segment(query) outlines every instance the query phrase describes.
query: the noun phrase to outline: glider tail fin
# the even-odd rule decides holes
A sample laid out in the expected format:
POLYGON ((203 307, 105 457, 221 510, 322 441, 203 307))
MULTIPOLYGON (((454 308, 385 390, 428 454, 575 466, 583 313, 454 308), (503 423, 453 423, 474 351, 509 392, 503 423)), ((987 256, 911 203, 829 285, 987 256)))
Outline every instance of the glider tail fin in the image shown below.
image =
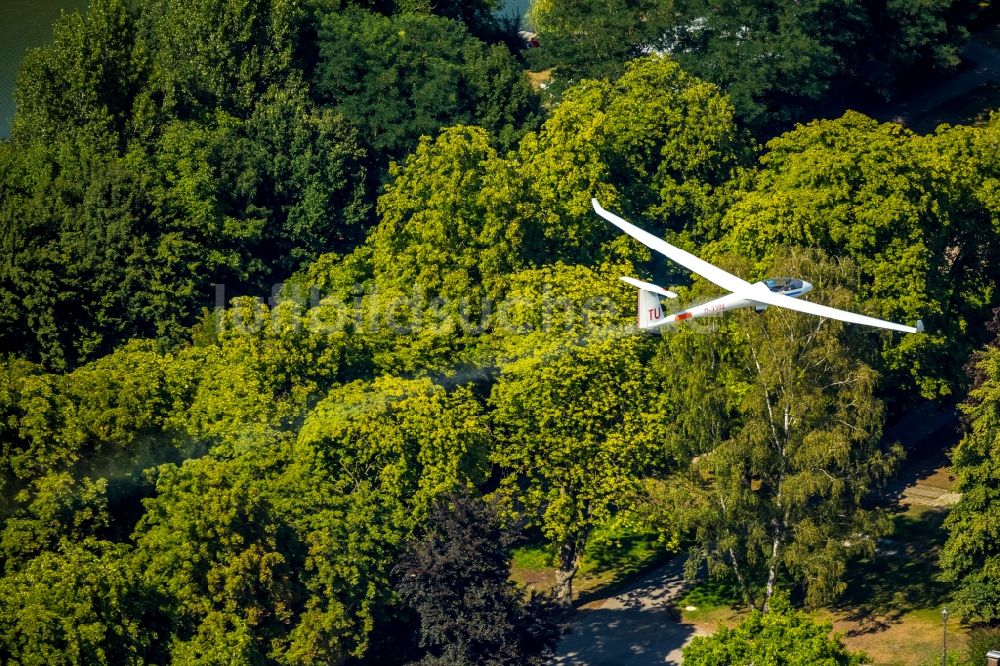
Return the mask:
POLYGON ((666 316, 658 294, 642 289, 638 289, 638 327, 641 329, 651 328, 665 323, 666 316))
POLYGON ((638 289, 638 297, 637 322, 640 329, 650 328, 667 323, 665 314, 661 303, 660 296, 664 296, 668 298, 677 298, 677 294, 656 285, 629 277, 621 277, 620 279, 638 289))

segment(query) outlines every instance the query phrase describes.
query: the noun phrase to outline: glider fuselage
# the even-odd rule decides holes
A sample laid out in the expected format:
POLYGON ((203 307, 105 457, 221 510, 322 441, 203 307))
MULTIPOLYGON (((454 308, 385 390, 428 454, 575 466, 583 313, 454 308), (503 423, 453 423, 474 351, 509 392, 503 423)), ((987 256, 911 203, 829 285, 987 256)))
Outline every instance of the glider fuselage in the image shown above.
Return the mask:
MULTIPOLYGON (((739 294, 731 293, 710 301, 667 316, 662 316, 662 309, 657 313, 651 312, 647 313, 643 328, 648 328, 670 323, 720 314, 732 310, 751 307, 761 310, 767 309, 768 305, 748 298, 745 292, 739 294)), ((796 298, 812 290, 812 285, 806 281, 794 278, 773 278, 752 284, 753 289, 765 289, 773 293, 778 293, 791 297, 796 298)))

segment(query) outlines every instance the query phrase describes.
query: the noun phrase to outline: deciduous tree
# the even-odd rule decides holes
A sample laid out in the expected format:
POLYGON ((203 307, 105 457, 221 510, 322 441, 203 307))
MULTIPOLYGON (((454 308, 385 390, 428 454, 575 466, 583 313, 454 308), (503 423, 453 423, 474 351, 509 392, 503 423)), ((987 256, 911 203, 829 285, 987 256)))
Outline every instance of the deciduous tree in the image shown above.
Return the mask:
POLYGON ((465 491, 444 494, 435 503, 425 524, 409 543, 405 552, 395 567, 396 587, 404 603, 414 610, 420 618, 420 643, 427 653, 418 663, 438 666, 526 664, 540 666, 549 662, 561 631, 552 604, 545 598, 533 592, 527 597, 509 578, 512 545, 515 535, 501 526, 499 514, 494 507, 465 491))
MULTIPOLYGON (((997 484, 1000 452, 1000 422, 998 418, 1000 402, 1000 348, 995 341, 975 356, 968 366, 974 382, 966 400, 961 407, 966 427, 965 436, 951 453, 961 498, 945 520, 944 527, 949 531, 949 538, 941 553, 941 563, 945 577, 957 586, 956 599, 964 616, 973 621, 990 622, 1000 617, 1000 554, 994 534, 1000 515, 1000 492, 997 484)), ((1000 319, 994 319, 992 330, 1000 332, 1000 319)))
MULTIPOLYGON (((693 530, 695 545, 688 563, 691 571, 706 560, 711 573, 726 571, 738 580, 748 605, 756 608, 762 591, 765 610, 783 575, 804 586, 808 603, 822 603, 843 591, 847 559, 852 553, 873 551, 877 537, 888 529, 880 511, 863 508, 861 499, 892 471, 900 451, 880 445, 883 407, 874 394, 876 375, 864 361, 865 338, 879 333, 849 329, 840 323, 772 308, 763 313, 741 312, 715 322, 710 336, 690 327, 670 341, 672 367, 695 367, 672 380, 687 385, 685 406, 676 427, 708 429, 712 436, 684 438, 679 442, 704 447, 688 451, 694 457, 687 473, 678 476, 666 491, 678 507, 674 518, 693 530)), ((842 307, 850 303, 850 293, 840 286, 851 269, 799 252, 772 266, 775 273, 801 276, 813 282, 830 305, 842 307)))
POLYGON ((491 457, 506 473, 500 492, 529 525, 538 525, 557 557, 557 597, 563 605, 571 604, 573 580, 592 529, 619 514, 628 512, 640 496, 643 477, 664 471, 670 461, 662 442, 669 418, 659 390, 661 378, 651 366, 656 344, 648 337, 628 333, 627 323, 635 310, 619 310, 615 298, 629 292, 585 268, 559 266, 521 274, 510 297, 515 308, 510 315, 509 339, 500 348, 500 375, 489 397, 501 442, 491 457))

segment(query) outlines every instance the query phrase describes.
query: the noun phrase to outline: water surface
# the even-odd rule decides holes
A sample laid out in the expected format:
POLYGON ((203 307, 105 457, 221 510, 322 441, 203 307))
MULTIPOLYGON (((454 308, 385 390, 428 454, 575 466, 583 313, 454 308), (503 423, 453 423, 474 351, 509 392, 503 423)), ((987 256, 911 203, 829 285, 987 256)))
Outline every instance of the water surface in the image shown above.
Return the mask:
POLYGON ((9 126, 14 114, 14 83, 19 66, 28 48, 45 45, 52 40, 52 25, 63 10, 85 9, 88 4, 87 0, 0 0, 0 137, 5 138, 9 135, 9 126))

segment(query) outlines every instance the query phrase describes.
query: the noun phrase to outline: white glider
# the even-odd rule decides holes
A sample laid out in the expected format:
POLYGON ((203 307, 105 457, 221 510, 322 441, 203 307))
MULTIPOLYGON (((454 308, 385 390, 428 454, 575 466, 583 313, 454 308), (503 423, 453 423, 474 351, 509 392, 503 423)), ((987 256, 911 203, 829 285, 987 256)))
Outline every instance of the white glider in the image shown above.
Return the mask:
POLYGON ((643 244, 732 293, 706 303, 669 315, 664 315, 659 295, 676 298, 677 294, 652 284, 625 277, 620 279, 638 288, 638 327, 645 329, 694 318, 705 317, 740 308, 752 307, 761 311, 772 305, 822 317, 863 325, 911 333, 923 332, 923 323, 918 320, 915 326, 908 326, 826 306, 812 302, 795 300, 813 289, 811 283, 795 278, 774 278, 751 284, 635 226, 601 207, 596 199, 592 199, 592 205, 598 214, 643 244))

